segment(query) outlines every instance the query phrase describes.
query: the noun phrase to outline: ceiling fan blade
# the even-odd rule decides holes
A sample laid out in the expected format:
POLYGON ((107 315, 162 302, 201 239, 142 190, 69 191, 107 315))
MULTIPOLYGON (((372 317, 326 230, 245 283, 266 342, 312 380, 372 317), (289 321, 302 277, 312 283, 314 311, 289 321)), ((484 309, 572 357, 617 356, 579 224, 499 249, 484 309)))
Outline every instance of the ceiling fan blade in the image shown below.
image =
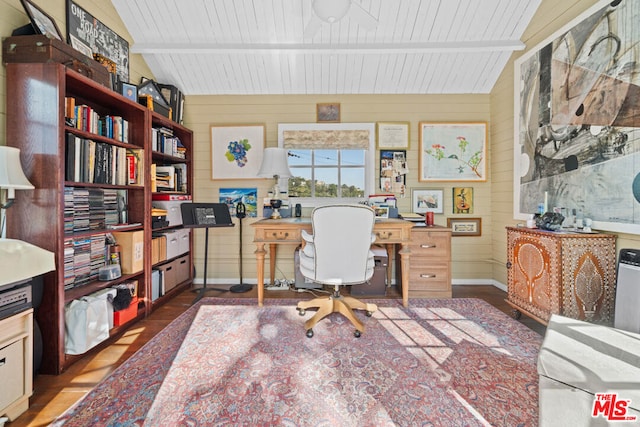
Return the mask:
POLYGON ((348 15, 355 20, 358 24, 362 26, 368 30, 372 30, 376 28, 378 24, 378 20, 359 5, 352 1, 351 6, 349 10, 348 15))
POLYGON ((323 21, 318 18, 315 14, 312 14, 311 18, 307 24, 304 30, 304 38, 306 39, 310 39, 314 37, 319 30, 323 22, 323 21))

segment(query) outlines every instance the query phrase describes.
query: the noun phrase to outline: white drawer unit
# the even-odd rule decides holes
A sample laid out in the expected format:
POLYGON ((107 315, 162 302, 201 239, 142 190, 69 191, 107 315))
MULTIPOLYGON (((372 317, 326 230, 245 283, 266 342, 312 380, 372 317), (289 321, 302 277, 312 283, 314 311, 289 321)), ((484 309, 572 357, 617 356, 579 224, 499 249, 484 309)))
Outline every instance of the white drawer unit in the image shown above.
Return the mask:
POLYGON ((2 385, 0 389, 0 416, 7 416, 11 422, 28 409, 29 405, 29 398, 32 394, 33 358, 33 309, 29 309, 4 319, 0 320, 0 377, 2 385))

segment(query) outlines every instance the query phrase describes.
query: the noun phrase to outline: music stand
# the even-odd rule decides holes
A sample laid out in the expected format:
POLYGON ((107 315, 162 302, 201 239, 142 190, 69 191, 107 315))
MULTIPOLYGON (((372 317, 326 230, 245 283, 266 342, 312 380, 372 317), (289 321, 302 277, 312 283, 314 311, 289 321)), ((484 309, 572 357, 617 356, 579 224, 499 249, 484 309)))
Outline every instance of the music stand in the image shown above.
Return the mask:
POLYGON ((204 274, 203 282, 203 287, 199 289, 195 289, 194 292, 198 292, 198 295, 193 302, 194 303, 198 301, 203 297, 205 292, 212 290, 223 292, 229 291, 228 289, 212 288, 207 288, 208 243, 209 237, 209 228, 228 227, 234 227, 228 207, 225 203, 181 203, 181 212, 184 228, 205 228, 205 234, 204 274))

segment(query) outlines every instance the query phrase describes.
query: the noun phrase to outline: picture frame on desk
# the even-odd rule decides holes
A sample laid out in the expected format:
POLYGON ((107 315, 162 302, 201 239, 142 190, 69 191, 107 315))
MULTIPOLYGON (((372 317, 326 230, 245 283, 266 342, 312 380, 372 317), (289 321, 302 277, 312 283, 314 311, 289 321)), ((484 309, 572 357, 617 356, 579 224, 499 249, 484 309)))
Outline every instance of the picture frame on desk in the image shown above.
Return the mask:
POLYGON ((55 38, 59 40, 63 41, 63 37, 54 19, 40 8, 29 0, 21 0, 22 5, 30 19, 32 27, 36 33, 55 38))

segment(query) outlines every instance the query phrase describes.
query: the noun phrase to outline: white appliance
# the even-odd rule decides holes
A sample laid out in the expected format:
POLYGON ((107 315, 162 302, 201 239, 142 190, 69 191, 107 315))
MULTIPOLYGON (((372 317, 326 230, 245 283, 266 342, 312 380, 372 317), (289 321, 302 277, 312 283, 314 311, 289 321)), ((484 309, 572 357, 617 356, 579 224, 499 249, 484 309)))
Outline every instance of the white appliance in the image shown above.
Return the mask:
POLYGON ((636 333, 640 333, 640 249, 621 249, 619 254, 616 295, 614 327, 620 329, 636 333))

